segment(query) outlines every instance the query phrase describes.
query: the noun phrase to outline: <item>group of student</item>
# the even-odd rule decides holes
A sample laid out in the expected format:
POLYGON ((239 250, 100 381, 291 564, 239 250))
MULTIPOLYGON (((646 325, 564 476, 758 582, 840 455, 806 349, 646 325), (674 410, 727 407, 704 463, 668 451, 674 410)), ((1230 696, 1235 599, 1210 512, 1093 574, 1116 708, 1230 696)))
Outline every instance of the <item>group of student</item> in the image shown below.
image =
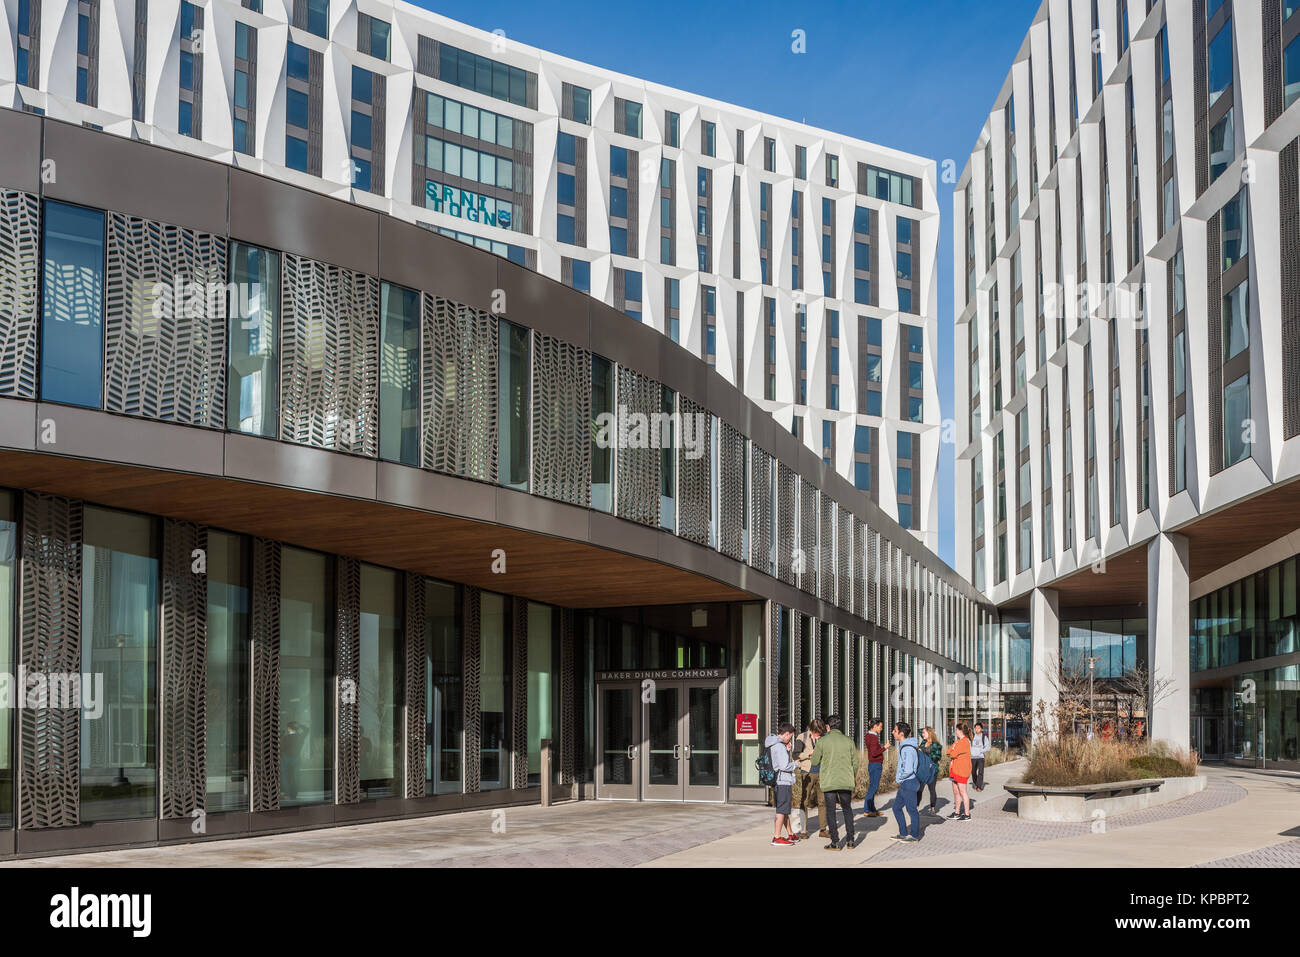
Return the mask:
MULTIPOLYGON (((818 836, 830 839, 826 851, 857 847, 852 800, 860 763, 859 748, 841 731, 842 721, 837 714, 821 719, 814 719, 797 739, 795 726, 785 722, 766 738, 759 764, 762 774, 769 776, 775 799, 773 846, 791 846, 808 839, 808 812, 816 809, 822 826, 818 836), (846 841, 840 842, 836 811, 842 815, 846 841)), ((891 730, 892 742, 898 749, 896 777, 897 791, 892 808, 899 832, 893 839, 909 843, 920 840, 919 798, 928 785, 930 801, 926 812, 937 815, 936 782, 945 747, 932 726, 923 728, 918 739, 909 723, 898 721, 891 730)), ((983 791, 985 757, 991 744, 981 722, 971 726, 963 721, 956 725, 954 742, 945 750, 950 760, 948 774, 953 790, 953 809, 948 818, 955 821, 970 821, 970 790, 983 791)), ((862 812, 868 818, 884 816, 874 803, 883 771, 885 753, 891 745, 883 739, 883 720, 874 718, 864 738, 869 782, 862 812)))

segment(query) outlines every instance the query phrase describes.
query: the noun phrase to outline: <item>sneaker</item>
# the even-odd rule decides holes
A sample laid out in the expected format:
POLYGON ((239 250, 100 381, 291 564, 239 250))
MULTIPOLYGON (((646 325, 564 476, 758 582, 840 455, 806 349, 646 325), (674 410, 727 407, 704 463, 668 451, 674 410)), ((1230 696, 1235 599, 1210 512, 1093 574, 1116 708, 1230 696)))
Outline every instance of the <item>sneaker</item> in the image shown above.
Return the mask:
POLYGON ((947 819, 951 820, 955 820, 959 819, 961 815, 955 810, 948 815, 947 814, 947 819))
POLYGON ((963 821, 967 821, 971 820, 971 814, 963 814, 957 819, 963 821))
POLYGON ((883 812, 879 811, 868 812, 867 816, 872 818, 881 817, 883 816, 883 812))
POLYGON ((907 834, 906 836, 900 837, 899 840, 904 843, 917 843, 920 839, 907 834))
POLYGON ((770 843, 774 846, 789 846, 794 842, 782 837, 774 837, 770 843))
POLYGON ((897 841, 902 841, 907 839, 909 835, 903 834, 899 834, 895 835, 891 835, 890 839, 897 841))
POLYGON ((845 847, 847 849, 854 849, 860 844, 863 839, 862 837, 854 837, 856 838, 846 840, 845 847))
POLYGON ((800 836, 792 833, 786 840, 788 844, 797 844, 801 840, 800 836))
POLYGON ((822 838, 826 838, 830 836, 828 829, 823 828, 818 832, 818 836, 822 838))
POLYGON ((926 813, 932 815, 937 815, 937 810, 936 806, 932 805, 928 807, 926 813))
POLYGON ((841 849, 841 845, 840 844, 832 842, 825 845, 824 850, 837 851, 841 849))

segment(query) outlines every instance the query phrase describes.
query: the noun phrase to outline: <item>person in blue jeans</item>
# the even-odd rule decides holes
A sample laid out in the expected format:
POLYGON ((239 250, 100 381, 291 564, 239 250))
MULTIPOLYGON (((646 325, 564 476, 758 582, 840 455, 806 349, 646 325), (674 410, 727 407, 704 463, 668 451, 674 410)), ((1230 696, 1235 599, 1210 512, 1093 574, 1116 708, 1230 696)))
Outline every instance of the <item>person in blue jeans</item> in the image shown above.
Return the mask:
POLYGON ((919 842, 919 823, 918 800, 920 782, 916 775, 918 764, 918 744, 908 723, 900 721, 893 726, 892 736, 898 747, 898 757, 896 777, 898 788, 893 805, 893 812, 900 832, 892 838, 907 843, 919 842), (910 829, 906 823, 904 817, 905 811, 910 818, 910 829))
POLYGON ((882 741, 883 731, 883 722, 879 717, 871 720, 865 739, 868 761, 869 786, 865 797, 864 814, 869 817, 878 817, 883 815, 877 810, 874 799, 880 784, 883 768, 883 758, 886 748, 882 741))

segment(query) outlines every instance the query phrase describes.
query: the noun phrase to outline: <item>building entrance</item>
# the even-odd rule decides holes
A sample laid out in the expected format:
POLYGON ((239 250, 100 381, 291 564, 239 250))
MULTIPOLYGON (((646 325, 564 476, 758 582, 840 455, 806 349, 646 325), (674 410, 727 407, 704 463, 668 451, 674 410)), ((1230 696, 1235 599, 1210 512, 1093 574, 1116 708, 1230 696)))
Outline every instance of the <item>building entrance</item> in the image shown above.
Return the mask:
POLYGON ((721 802, 725 801, 726 755, 724 732, 725 671, 707 669, 698 671, 642 671, 608 673, 598 676, 596 699, 597 754, 596 795, 599 800, 721 802))

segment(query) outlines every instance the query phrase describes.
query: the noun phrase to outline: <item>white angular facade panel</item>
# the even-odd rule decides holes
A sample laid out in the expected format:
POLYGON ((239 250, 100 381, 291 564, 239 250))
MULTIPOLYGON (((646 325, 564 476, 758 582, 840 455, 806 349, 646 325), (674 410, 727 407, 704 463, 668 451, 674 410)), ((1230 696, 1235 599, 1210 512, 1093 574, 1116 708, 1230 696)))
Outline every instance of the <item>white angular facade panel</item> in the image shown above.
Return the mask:
POLYGON ((1300 92, 1300 76, 1288 76, 1283 51, 1300 33, 1300 23, 1276 0, 1199 0, 1163 5, 1046 0, 1039 10, 954 193, 954 277, 957 432, 957 569, 994 601, 1021 600, 1033 590, 1300 474, 1300 426, 1296 422, 1297 305, 1294 254, 1300 109, 1289 104, 1300 92), (1016 331, 1016 302, 1023 318, 1023 347, 1016 331), (1018 425, 1027 431, 1022 463, 1018 425))
POLYGON ((641 276, 640 318, 712 364, 788 428, 798 420, 802 440, 853 482, 857 427, 872 429, 876 500, 890 515, 899 516, 894 458, 899 431, 919 434, 920 461, 912 463, 912 530, 928 548, 937 549, 937 435, 940 425, 937 385, 937 254, 939 222, 933 161, 593 67, 463 25, 399 1, 323 2, 323 36, 313 31, 306 0, 94 0, 89 51, 78 50, 78 3, 40 0, 36 84, 18 76, 18 0, 4 0, 9 29, 0 41, 0 102, 226 162, 402 217, 491 249, 558 280, 574 282, 572 264, 589 272, 589 293, 622 311, 629 273, 641 276), (923 329, 921 408, 907 407, 907 363, 893 348, 882 353, 879 412, 858 393, 865 363, 856 332, 860 315, 880 320, 885 341, 898 343, 901 325, 923 329), (464 115, 509 125, 532 141, 505 145, 468 120, 451 136, 426 125, 428 94, 456 103, 464 115), (872 211, 870 304, 856 302, 854 221, 857 208, 872 211), (463 208, 429 208, 418 170, 429 170, 427 182, 474 194, 463 208), (463 51, 457 69, 474 58, 474 88, 445 77, 434 46, 463 51), (627 256, 612 249, 610 223, 615 215, 612 188, 627 189, 627 256), (509 228, 463 214, 483 201, 511 203, 509 228), (611 147, 636 155, 626 181, 611 179, 611 147), (561 136, 582 143, 581 163, 560 168, 561 136), (584 227, 575 242, 561 241, 560 218, 571 210, 584 227), (892 191, 878 199, 866 168, 894 173, 892 191), (912 221, 910 252, 898 260, 899 218, 912 221), (768 345, 764 300, 776 302, 775 350, 768 345), (371 50, 371 19, 388 30, 388 50, 371 50), (571 87, 590 91, 587 121, 574 110, 571 87), (900 308, 900 265, 910 270, 911 308, 900 308), (561 178, 570 176, 582 211, 561 202, 561 178), (641 130, 627 130, 625 102, 639 105, 641 130), (443 141, 437 165, 430 163, 427 135, 443 141), (829 314, 839 315, 839 343, 832 353, 829 314), (659 185, 663 161, 671 161, 670 191, 659 185), (705 151, 706 123, 713 125, 713 150, 705 151), (710 179, 707 197, 698 189, 701 170, 710 179), (800 349, 800 313, 806 313, 806 341, 800 349), (676 310, 669 305, 669 282, 676 283, 676 310), (369 164, 369 187, 357 164, 369 164), (827 165, 839 164, 833 186, 827 165), (824 290, 823 267, 833 276, 824 290))

